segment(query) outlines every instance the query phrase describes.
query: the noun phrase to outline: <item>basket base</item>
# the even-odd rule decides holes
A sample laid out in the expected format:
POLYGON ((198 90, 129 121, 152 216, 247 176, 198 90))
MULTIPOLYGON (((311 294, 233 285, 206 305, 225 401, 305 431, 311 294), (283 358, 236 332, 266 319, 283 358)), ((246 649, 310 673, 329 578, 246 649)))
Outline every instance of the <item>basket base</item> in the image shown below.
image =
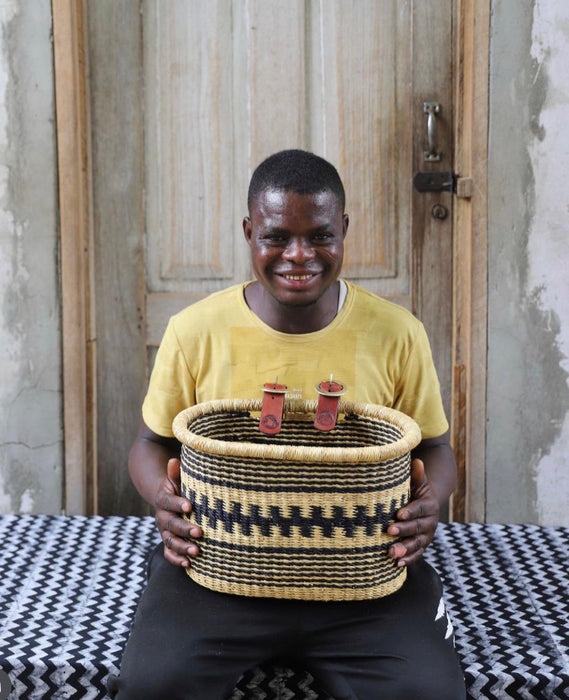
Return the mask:
POLYGON ((407 577, 407 567, 394 567, 396 573, 391 580, 384 580, 380 585, 355 588, 346 587, 306 586, 290 584, 281 585, 259 584, 247 584, 237 581, 228 582, 197 572, 190 567, 186 569, 187 575, 196 583, 210 589, 221 593, 251 597, 287 599, 313 601, 339 602, 377 599, 394 593, 401 588, 407 577))

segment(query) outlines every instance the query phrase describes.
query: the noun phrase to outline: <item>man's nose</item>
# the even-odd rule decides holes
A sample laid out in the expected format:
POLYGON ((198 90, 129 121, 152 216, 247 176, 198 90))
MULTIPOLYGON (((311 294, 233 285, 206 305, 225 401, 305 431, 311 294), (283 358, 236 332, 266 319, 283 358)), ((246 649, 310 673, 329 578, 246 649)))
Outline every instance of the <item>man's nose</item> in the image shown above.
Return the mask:
POLYGON ((314 257, 314 250, 310 242, 303 238, 292 237, 288 242, 286 247, 282 255, 284 258, 293 262, 302 263, 311 259, 314 257))

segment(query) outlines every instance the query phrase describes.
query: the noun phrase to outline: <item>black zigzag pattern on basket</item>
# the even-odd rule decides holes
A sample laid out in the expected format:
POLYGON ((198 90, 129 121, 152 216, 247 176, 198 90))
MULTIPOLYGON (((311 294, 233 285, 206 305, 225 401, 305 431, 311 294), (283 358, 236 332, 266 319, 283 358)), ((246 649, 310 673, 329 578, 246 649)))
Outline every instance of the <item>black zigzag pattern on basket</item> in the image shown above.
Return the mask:
POLYGON ((332 538, 339 531, 345 538, 352 538, 359 532, 373 538, 378 531, 382 533, 386 530, 396 511, 405 504, 405 496, 399 499, 393 498, 387 506, 382 503, 376 503, 371 514, 366 506, 355 506, 351 515, 343 506, 332 506, 332 515, 327 517, 321 506, 311 506, 309 515, 303 515, 301 507, 292 505, 288 507, 288 514, 283 513, 281 507, 276 505, 268 507, 268 515, 263 515, 260 505, 251 504, 244 508, 242 504, 233 501, 229 507, 222 499, 215 499, 215 504, 211 505, 207 494, 198 494, 190 488, 188 498, 192 504, 195 521, 200 525, 216 530, 220 524, 227 533, 239 532, 248 537, 257 528, 263 536, 271 537, 276 531, 283 537, 289 537, 298 532, 302 537, 313 538, 317 529, 319 535, 326 538, 332 538))

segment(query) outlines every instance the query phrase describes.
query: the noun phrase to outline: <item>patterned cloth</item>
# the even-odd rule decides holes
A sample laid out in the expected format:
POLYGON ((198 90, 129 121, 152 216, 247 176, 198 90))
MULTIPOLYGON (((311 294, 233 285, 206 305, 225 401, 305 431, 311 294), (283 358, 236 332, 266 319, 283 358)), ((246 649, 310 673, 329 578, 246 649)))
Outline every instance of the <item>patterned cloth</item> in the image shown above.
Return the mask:
MULTIPOLYGON (((7 698, 104 698, 107 675, 116 672, 145 578, 145 562, 150 549, 159 541, 152 517, 0 516, 0 669, 9 675, 13 689, 7 698)), ((447 608, 454 625, 457 646, 470 698, 569 698, 569 529, 524 525, 505 525, 441 524, 426 557, 440 573, 445 584, 447 608)), ((328 700, 309 673, 269 665, 246 671, 235 690, 231 700, 328 700)))
POLYGON ((439 526, 436 538, 427 554, 427 559, 439 572, 444 582, 447 607, 455 627, 455 643, 462 663, 470 698, 569 698, 569 528, 544 528, 532 525, 510 525, 450 524, 439 526))

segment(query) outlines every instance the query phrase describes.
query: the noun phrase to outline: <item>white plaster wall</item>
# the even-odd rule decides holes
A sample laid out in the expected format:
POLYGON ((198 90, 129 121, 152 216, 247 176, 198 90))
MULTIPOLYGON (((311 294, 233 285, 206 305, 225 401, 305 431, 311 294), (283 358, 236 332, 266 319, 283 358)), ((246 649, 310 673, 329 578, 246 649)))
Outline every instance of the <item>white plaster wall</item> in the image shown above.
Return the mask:
POLYGON ((3 0, 0 4, 0 512, 33 512, 58 513, 62 504, 62 440, 60 310, 58 282, 56 206, 57 202, 50 0, 3 0))
MULTIPOLYGON (((535 180, 535 206, 528 237, 528 291, 550 318, 557 331, 556 340, 560 354, 560 364, 567 372, 565 382, 569 387, 569 3, 565 0, 537 0, 534 7, 531 56, 537 61, 540 70, 546 71, 548 87, 539 118, 539 135, 530 143, 529 152, 535 180)), ((536 464, 536 492, 538 519, 543 524, 569 526, 569 411, 559 423, 559 434, 536 464)))
POLYGON ((488 225, 488 373, 487 400, 486 519, 491 522, 532 522, 544 525, 569 525, 569 362, 569 166, 569 3, 565 0, 493 0, 490 51, 490 91, 488 225))

